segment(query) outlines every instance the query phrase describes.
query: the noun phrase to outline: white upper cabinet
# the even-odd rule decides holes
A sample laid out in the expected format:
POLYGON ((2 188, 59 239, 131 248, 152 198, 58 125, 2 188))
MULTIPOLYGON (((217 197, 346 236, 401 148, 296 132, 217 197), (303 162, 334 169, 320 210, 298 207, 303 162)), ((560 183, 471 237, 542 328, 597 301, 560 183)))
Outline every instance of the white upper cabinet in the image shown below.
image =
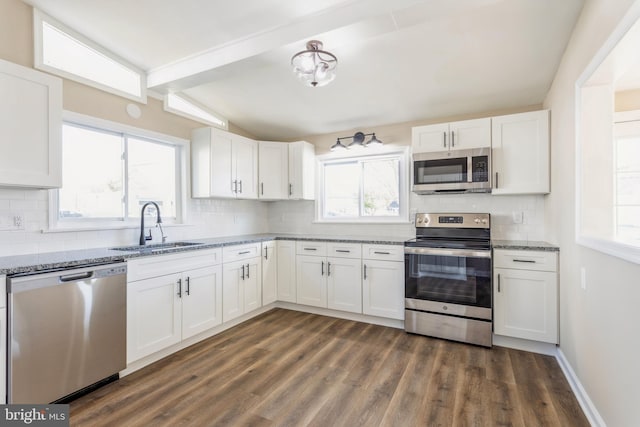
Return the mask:
POLYGON ((258 149, 256 141, 215 128, 201 128, 193 131, 192 136, 191 149, 192 197, 198 198, 211 197, 254 199, 258 197, 258 149))
POLYGON ((550 192, 550 159, 549 110, 544 110, 496 117, 492 118, 492 168, 494 173, 492 194, 544 194, 550 192))
POLYGON ((451 150, 481 148, 491 146, 491 118, 478 119, 422 126, 412 128, 412 153, 446 151, 451 150))
POLYGON ((289 180, 289 168, 288 163, 289 159, 288 148, 289 144, 278 142, 258 141, 259 152, 258 171, 259 169, 258 196, 260 199, 271 200, 280 200, 288 198, 289 180))
POLYGON ((288 144, 289 166, 288 198, 295 200, 315 200, 315 149, 313 145, 304 141, 299 141, 288 144))
POLYGON ((59 188, 62 184, 62 161, 61 144, 62 122, 62 79, 0 59, 0 92, 2 96, 0 103, 0 145, 2 153, 0 157, 0 186, 30 187, 37 188, 59 188))

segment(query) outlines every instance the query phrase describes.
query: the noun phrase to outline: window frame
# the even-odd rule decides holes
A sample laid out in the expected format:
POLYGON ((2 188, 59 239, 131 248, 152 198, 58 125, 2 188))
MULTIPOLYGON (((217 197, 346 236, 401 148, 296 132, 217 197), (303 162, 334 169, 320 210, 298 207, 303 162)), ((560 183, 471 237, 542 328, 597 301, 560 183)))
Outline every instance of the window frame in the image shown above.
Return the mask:
POLYGON ((316 165, 316 178, 315 223, 374 224, 403 224, 410 223, 409 218, 409 147, 384 146, 379 148, 365 148, 356 152, 338 153, 333 153, 317 156, 316 165), (355 161, 377 159, 382 160, 386 158, 397 158, 399 162, 399 211, 398 216, 379 216, 373 217, 361 216, 350 218, 330 218, 324 217, 325 194, 324 187, 324 165, 355 161))
POLYGON ((132 100, 146 104, 147 102, 147 87, 146 74, 143 70, 118 56, 47 14, 38 9, 34 8, 33 13, 34 49, 34 68, 71 80, 132 100), (140 95, 138 96, 76 74, 45 64, 43 60, 43 30, 42 32, 43 21, 114 62, 138 75, 140 80, 140 95))
MULTIPOLYGON (((145 140, 155 143, 170 145, 176 147, 176 219, 163 217, 163 226, 184 225, 187 218, 187 202, 189 183, 189 163, 190 153, 188 140, 106 120, 67 111, 63 111, 63 123, 68 123, 80 127, 121 135, 127 137, 145 140)), ((49 200, 49 223, 48 232, 79 230, 100 230, 138 228, 140 219, 130 217, 126 211, 123 219, 109 218, 98 219, 94 218, 68 218, 61 220, 59 216, 59 189, 51 189, 48 196, 49 200)), ((125 181, 124 185, 126 189, 125 196, 127 196, 129 183, 125 181)))

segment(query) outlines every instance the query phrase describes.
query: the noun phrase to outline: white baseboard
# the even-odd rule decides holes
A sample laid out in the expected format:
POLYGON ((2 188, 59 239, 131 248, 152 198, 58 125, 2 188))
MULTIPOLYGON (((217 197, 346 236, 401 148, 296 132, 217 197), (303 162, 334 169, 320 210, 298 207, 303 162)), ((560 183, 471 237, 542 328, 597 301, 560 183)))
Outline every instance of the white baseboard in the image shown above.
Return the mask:
POLYGON ((276 307, 314 314, 323 315, 331 317, 368 323, 383 326, 391 327, 399 329, 404 329, 404 320, 391 319, 355 313, 351 313, 337 310, 309 306, 286 302, 279 301, 275 303, 276 307))
POLYGON ((557 352, 557 348, 556 344, 540 342, 498 335, 493 334, 493 345, 542 354, 556 356, 557 352))
POLYGON ((558 348, 556 354, 556 358, 580 405, 591 426, 596 427, 606 427, 606 423, 602 418, 597 409, 591 400, 564 354, 560 348, 558 348))

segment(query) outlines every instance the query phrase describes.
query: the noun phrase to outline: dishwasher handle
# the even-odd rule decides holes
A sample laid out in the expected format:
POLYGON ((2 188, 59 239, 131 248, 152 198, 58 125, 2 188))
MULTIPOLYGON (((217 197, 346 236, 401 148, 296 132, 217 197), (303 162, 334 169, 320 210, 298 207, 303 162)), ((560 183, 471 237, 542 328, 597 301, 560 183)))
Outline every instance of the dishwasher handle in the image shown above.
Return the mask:
POLYGON ((59 276, 59 281, 62 282, 68 282, 80 280, 84 280, 92 278, 94 275, 94 271, 88 271, 83 273, 75 274, 63 275, 59 276))

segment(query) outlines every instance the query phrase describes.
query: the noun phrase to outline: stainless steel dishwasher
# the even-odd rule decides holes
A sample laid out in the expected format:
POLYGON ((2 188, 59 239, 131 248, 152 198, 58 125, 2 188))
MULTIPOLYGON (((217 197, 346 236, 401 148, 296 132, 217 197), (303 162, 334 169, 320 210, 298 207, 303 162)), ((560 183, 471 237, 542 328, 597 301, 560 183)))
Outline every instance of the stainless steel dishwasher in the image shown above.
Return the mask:
POLYGON ((45 273, 9 277, 8 282, 8 403, 41 404, 56 402, 90 386, 117 378, 117 374, 126 367, 126 263, 118 263, 45 273))

